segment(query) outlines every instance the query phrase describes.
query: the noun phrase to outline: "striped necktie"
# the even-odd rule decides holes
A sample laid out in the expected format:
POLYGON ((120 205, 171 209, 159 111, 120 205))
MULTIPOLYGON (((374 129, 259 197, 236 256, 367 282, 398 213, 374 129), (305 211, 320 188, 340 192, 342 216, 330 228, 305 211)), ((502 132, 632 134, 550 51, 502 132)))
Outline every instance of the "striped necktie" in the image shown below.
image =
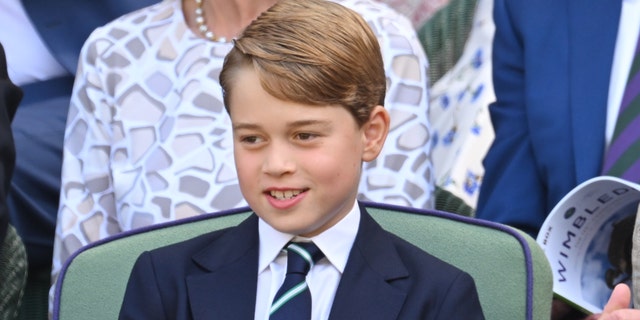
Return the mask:
POLYGON ((620 177, 633 182, 640 182, 640 52, 640 41, 637 43, 634 57, 620 108, 618 117, 609 149, 605 155, 605 159, 603 167, 603 174, 620 177))
POLYGON ((306 282, 306 276, 310 269, 317 261, 321 259, 324 255, 316 245, 311 242, 290 242, 287 248, 287 272, 284 282, 275 295, 270 311, 270 320, 289 320, 300 319, 307 320, 311 319, 311 295, 306 282))

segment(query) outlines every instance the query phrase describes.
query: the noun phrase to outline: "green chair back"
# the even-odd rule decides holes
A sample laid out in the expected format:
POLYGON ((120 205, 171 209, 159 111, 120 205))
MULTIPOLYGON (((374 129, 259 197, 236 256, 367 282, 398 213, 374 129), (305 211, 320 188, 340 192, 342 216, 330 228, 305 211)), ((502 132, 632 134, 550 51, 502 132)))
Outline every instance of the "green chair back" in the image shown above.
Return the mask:
MULTIPOLYGON (((541 249, 530 236, 506 226, 439 211, 429 211, 365 202, 368 211, 384 228, 411 242, 434 255, 470 273, 475 280, 485 317, 492 320, 535 319, 549 319, 552 299, 552 276, 550 267, 541 249)), ((197 236, 204 233, 236 225, 251 213, 247 207, 210 215, 205 215, 140 229, 98 242, 84 248, 72 256, 63 267, 57 284, 54 305, 54 319, 68 320, 101 319, 117 319, 131 268, 141 252, 197 236)))

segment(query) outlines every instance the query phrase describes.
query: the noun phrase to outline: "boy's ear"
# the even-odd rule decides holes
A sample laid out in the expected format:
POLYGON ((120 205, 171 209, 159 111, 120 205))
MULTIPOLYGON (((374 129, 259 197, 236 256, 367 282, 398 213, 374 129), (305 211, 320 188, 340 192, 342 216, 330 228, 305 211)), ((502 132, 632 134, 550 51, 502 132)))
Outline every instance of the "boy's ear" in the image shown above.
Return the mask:
POLYGON ((367 162, 375 159, 379 154, 385 142, 390 126, 390 117, 388 112, 383 106, 377 105, 373 109, 367 122, 362 126, 363 133, 363 137, 365 144, 363 151, 362 160, 367 162))

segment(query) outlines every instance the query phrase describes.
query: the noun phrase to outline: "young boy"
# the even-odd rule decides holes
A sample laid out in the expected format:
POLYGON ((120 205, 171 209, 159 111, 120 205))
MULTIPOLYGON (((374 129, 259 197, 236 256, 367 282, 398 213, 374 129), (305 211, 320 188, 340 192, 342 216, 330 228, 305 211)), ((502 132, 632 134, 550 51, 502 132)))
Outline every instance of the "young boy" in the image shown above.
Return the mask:
MULTIPOLYGON (((363 161, 374 161, 382 148, 390 126, 390 117, 383 106, 386 82, 380 50, 374 33, 358 14, 338 4, 323 0, 281 0, 247 27, 226 58, 220 77, 226 107, 232 121, 235 160, 242 193, 255 213, 237 227, 215 232, 174 245, 143 253, 134 266, 121 310, 122 319, 273 319, 295 308, 301 319, 484 319, 473 280, 468 274, 441 261, 382 229, 355 200, 363 161), (281 291, 295 275, 287 273, 301 255, 308 260, 297 289, 280 299, 281 291)), ((290 313, 280 319, 294 319, 290 313)))

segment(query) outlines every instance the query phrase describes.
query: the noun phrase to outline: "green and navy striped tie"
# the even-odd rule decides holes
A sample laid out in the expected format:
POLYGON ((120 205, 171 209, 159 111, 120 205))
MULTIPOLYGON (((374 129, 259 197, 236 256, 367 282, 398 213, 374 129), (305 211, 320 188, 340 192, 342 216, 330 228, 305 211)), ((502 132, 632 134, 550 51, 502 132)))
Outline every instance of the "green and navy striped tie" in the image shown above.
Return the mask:
POLYGON ((302 319, 307 320, 311 319, 311 295, 306 282, 306 277, 311 267, 324 256, 321 250, 311 242, 290 242, 287 247, 287 272, 284 282, 276 294, 270 309, 270 320, 286 320, 302 319))

